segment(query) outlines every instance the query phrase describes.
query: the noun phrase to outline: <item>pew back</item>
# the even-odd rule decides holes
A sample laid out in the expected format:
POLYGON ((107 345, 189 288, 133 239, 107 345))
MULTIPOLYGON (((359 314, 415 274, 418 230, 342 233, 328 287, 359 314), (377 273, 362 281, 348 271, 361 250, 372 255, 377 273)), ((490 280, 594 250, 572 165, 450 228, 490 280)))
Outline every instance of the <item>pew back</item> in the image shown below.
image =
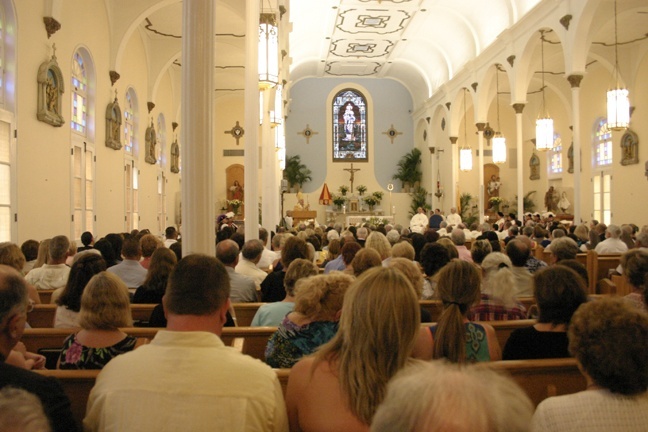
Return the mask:
MULTIPOLYGON (((501 361, 489 363, 490 367, 510 375, 527 394, 535 406, 547 397, 575 393, 586 389, 586 380, 580 373, 574 359, 547 359, 540 360, 501 361)), ((65 392, 71 400, 72 413, 80 425, 85 414, 89 394, 100 371, 94 370, 65 371, 61 370, 43 370, 37 372, 42 375, 54 377, 60 380, 65 392)), ((275 369, 284 394, 285 394, 290 373, 290 369, 275 369)))
MULTIPOLYGON (((36 328, 52 328, 57 306, 56 304, 36 304, 31 312, 29 312, 27 320, 31 327, 36 328)), ((133 319, 134 322, 148 322, 152 311, 156 304, 131 304, 130 306, 133 319)))

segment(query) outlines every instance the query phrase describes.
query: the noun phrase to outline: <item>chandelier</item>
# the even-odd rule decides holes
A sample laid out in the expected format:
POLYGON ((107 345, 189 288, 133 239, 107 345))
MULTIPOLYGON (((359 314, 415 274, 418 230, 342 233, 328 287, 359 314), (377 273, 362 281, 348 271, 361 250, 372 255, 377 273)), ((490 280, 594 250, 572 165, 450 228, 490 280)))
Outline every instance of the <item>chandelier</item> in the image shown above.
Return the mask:
POLYGON ((274 13, 260 13, 258 53, 259 88, 263 90, 274 86, 279 82, 279 73, 278 30, 274 13))
POLYGON ((464 101, 464 141, 459 153, 459 167, 461 171, 471 171, 473 167, 472 150, 468 144, 467 135, 467 114, 466 93, 468 90, 464 87, 464 93, 463 97, 464 101))
POLYGON ((545 73, 544 62, 544 47, 545 39, 543 30, 540 31, 541 37, 541 55, 542 67, 541 71, 542 83, 542 109, 539 117, 536 121, 536 148, 540 151, 545 151, 553 148, 554 135, 553 120, 549 116, 546 109, 545 92, 545 82, 544 77, 545 73))
POLYGON ((615 88, 607 91, 607 123, 609 128, 613 130, 623 130, 628 128, 630 115, 629 93, 627 89, 621 87, 619 80, 618 47, 617 22, 617 1, 614 1, 614 31, 615 39, 614 43, 615 51, 615 61, 613 73, 615 82, 615 88))
POLYGON ((493 162, 497 164, 502 164, 506 162, 507 153, 506 142, 506 138, 502 135, 500 125, 499 95, 499 65, 496 65, 496 95, 497 117, 497 131, 493 139, 493 143, 492 152, 493 162))

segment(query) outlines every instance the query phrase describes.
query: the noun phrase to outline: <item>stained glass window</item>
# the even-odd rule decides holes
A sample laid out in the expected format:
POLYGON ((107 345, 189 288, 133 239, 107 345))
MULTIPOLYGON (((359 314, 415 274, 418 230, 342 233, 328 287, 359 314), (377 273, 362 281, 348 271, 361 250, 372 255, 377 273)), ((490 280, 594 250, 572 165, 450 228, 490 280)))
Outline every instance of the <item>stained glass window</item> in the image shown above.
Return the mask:
POLYGON ((550 159, 549 164, 550 174, 561 174, 563 171, 563 161, 562 148, 563 150, 562 141, 559 134, 554 134, 554 145, 552 149, 549 153, 549 157, 550 159))
POLYGON ((86 135, 87 119, 87 103, 88 97, 87 93, 88 87, 86 70, 82 55, 77 51, 74 55, 72 67, 72 100, 71 129, 83 135, 86 135))
POLYGON ((135 97, 131 88, 126 93, 126 105, 124 111, 124 149, 127 154, 133 154, 135 135, 134 129, 135 125, 135 120, 134 115, 135 109, 135 97))
POLYGON ((356 90, 347 89, 338 93, 333 100, 333 162, 341 162, 368 161, 367 144, 367 122, 366 118, 367 112, 366 100, 364 96, 356 90))
POLYGON ((611 130, 608 128, 606 119, 601 118, 596 121, 593 140, 593 162, 594 166, 608 166, 612 164, 612 137, 611 130))
POLYGON ((158 163, 161 168, 166 168, 167 161, 166 148, 166 124, 164 115, 161 112, 158 116, 156 129, 157 131, 156 136, 157 140, 156 151, 156 158, 158 163))

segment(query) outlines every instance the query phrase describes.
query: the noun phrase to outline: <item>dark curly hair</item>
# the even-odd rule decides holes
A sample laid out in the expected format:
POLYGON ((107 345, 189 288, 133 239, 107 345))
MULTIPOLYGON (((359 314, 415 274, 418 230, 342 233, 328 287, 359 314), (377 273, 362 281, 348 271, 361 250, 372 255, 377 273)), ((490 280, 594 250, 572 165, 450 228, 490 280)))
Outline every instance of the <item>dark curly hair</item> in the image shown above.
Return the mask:
POLYGON ((614 393, 625 395, 634 395, 644 393, 648 388, 648 350, 645 345, 648 338, 648 315, 632 307, 620 299, 606 298, 583 304, 574 315, 568 331, 570 353, 577 359, 585 371, 596 384, 614 393))

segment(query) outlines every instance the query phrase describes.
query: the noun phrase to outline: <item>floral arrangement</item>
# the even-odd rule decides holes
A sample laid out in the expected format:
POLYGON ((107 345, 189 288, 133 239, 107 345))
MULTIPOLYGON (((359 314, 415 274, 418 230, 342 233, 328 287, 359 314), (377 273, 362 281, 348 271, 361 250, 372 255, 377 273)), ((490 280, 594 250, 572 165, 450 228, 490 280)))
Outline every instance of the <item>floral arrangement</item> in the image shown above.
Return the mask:
POLYGON ((377 192, 373 192, 372 196, 375 198, 378 203, 380 203, 382 200, 384 196, 384 193, 380 191, 375 191, 377 192))
POLYGON ((237 214, 239 209, 243 204, 243 201, 236 199, 232 199, 234 200, 228 200, 227 202, 229 206, 231 206, 234 213, 237 214))
POLYGON ((361 195, 362 195, 367 191, 367 187, 364 185, 360 185, 356 187, 357 192, 361 195))
POLYGON ((338 190, 342 196, 346 196, 346 195, 349 191, 349 187, 345 185, 343 185, 339 187, 338 190))
POLYGON ((490 197, 488 201, 491 205, 498 206, 503 202, 503 199, 501 197, 497 196, 492 196, 494 197, 490 197))
POLYGON ((374 216, 364 220, 367 223, 374 226, 385 225, 389 223, 389 220, 382 218, 374 216))
POLYGON ((340 207, 346 203, 346 198, 343 196, 333 195, 332 198, 332 202, 335 206, 340 207))

